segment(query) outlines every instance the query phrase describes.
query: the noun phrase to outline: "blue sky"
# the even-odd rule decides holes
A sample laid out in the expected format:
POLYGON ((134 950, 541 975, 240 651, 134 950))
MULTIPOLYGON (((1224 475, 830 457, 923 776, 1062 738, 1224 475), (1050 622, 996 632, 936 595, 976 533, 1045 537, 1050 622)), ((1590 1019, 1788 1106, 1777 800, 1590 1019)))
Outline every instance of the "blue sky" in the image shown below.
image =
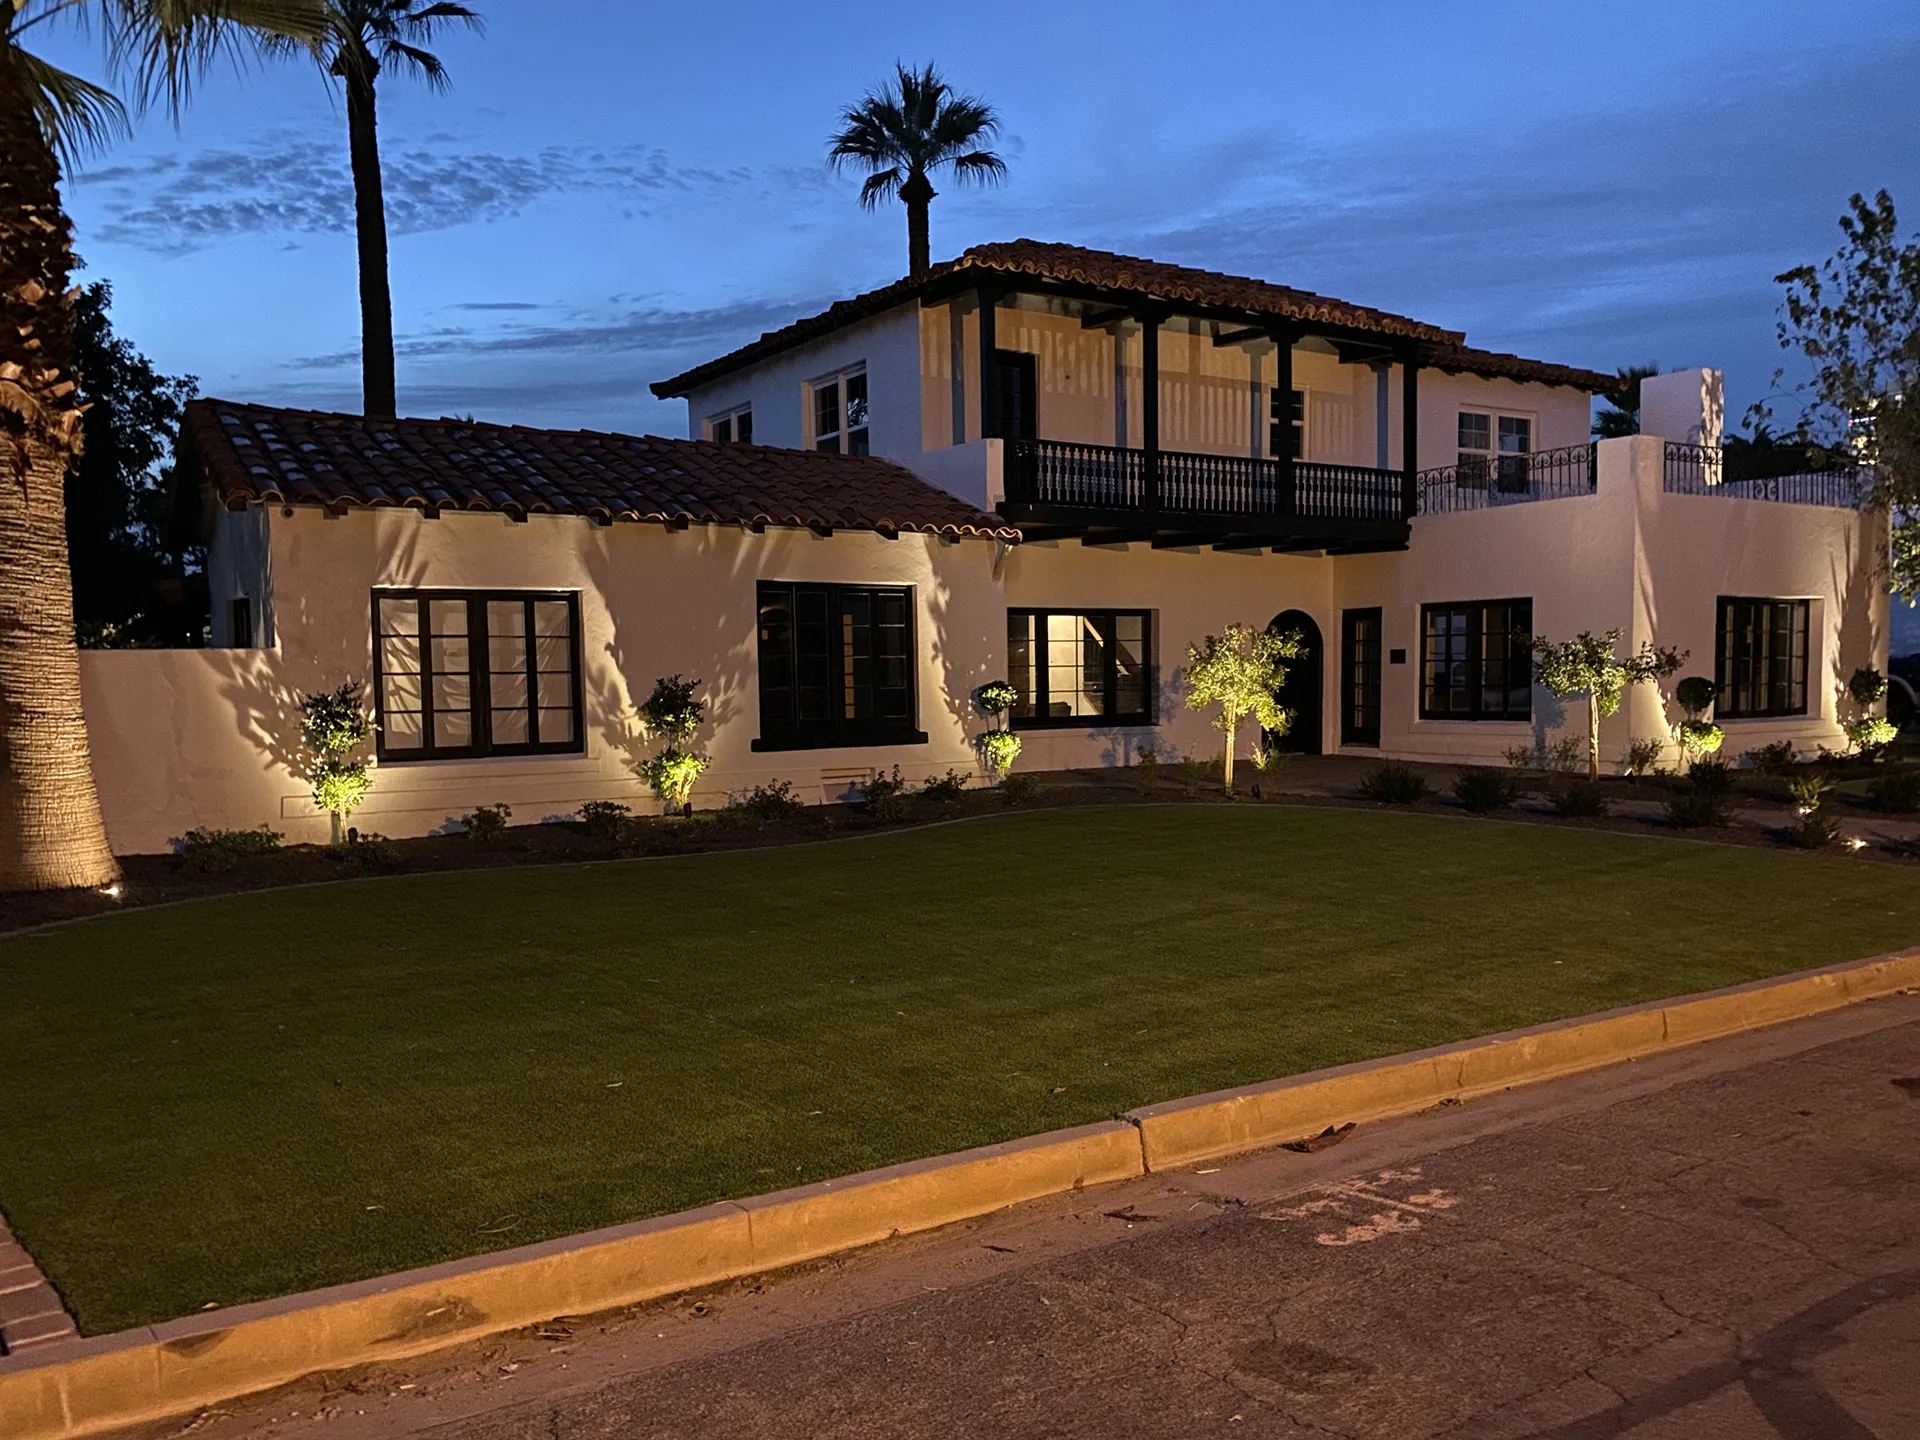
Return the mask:
MULTIPOLYGON (((830 176, 822 159, 837 110, 903 60, 931 59, 1002 112, 1011 183, 994 191, 947 190, 933 205, 935 258, 980 241, 1031 235, 1261 276, 1464 329, 1475 344, 1604 369, 1636 361, 1724 366, 1733 414, 1765 390, 1775 367, 1776 272, 1831 252, 1848 193, 1885 186, 1920 217, 1914 74, 1920 73, 1920 9, 1908 1, 1516 3, 1001 4, 919 8, 896 4, 656 6, 598 0, 479 0, 489 32, 445 40, 449 95, 394 77, 381 91, 402 412, 682 435, 684 408, 652 400, 644 385, 904 269, 904 215, 858 209, 855 179, 830 176)), ((288 65, 208 81, 178 132, 157 115, 74 178, 68 197, 88 275, 114 281, 117 325, 166 370, 199 375, 203 391, 235 399, 357 410, 358 319, 344 113, 315 70, 288 65)), ((94 49, 75 36, 48 48, 86 74, 101 71, 94 49)))

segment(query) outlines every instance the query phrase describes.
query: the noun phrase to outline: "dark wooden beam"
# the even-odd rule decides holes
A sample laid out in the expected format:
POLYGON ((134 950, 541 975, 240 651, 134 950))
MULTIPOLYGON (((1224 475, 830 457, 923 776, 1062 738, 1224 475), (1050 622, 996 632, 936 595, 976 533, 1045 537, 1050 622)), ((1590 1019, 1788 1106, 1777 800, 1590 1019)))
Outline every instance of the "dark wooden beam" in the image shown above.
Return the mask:
POLYGON ((996 312, 1000 296, 996 290, 983 287, 978 293, 977 304, 978 322, 981 438, 994 438, 1000 435, 1000 424, 995 356, 997 347, 996 312))
POLYGON ((1206 532, 1176 533, 1162 532, 1152 540, 1152 549, 1196 548, 1217 547, 1232 538, 1230 531, 1211 530, 1206 532))
POLYGON ((1254 326, 1222 331, 1214 335, 1213 346, 1223 348, 1271 338, 1270 331, 1263 327, 1254 326))
POLYGON ((1383 342, 1352 341, 1338 340, 1333 342, 1339 363, 1344 364, 1370 364, 1393 357, 1395 353, 1393 345, 1383 342))
POLYGON ((1418 375, 1421 356, 1417 351, 1409 351, 1403 360, 1403 428, 1402 508, 1404 517, 1409 520, 1416 514, 1418 505, 1418 375))
POLYGON ((1133 309, 1123 306, 1106 306, 1086 311, 1082 316, 1081 323, 1084 329, 1100 329, 1135 318, 1133 309))
POLYGON ((1148 529, 1134 530, 1090 530, 1080 536, 1082 545, 1100 545, 1138 543, 1153 540, 1158 532, 1148 529))
POLYGON ((1162 316, 1158 311, 1141 315, 1142 331, 1143 386, 1142 401, 1143 498, 1149 515, 1157 516, 1160 506, 1160 460, 1159 333, 1162 316))
POLYGON ((1279 514, 1286 517, 1295 513, 1296 499, 1294 460, 1292 451, 1293 334, 1289 331, 1275 335, 1277 370, 1274 393, 1279 397, 1282 417, 1281 444, 1275 453, 1277 502, 1279 514))

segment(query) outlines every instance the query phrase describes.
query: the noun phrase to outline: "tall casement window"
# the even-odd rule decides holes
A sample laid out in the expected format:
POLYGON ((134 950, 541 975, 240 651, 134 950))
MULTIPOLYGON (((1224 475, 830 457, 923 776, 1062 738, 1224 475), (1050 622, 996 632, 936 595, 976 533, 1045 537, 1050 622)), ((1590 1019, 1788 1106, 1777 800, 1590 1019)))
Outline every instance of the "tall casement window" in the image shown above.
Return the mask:
POLYGON ((1034 354, 1015 351, 995 350, 994 379, 998 437, 1011 440, 1034 440, 1038 438, 1037 409, 1037 358, 1034 354))
POLYGON ((1807 680, 1810 601, 1804 600, 1720 597, 1716 644, 1717 696, 1714 717, 1723 719, 1807 714, 1807 680))
POLYGON ((1532 667, 1530 598, 1422 606, 1422 691, 1420 713, 1422 719, 1526 721, 1531 718, 1532 667))
POLYGON ((762 582, 758 588, 758 637, 761 732, 756 751, 925 742, 927 736, 916 728, 914 605, 912 588, 762 582))
POLYGON ((706 438, 719 443, 751 443, 753 438, 753 418, 750 406, 744 406, 710 418, 706 423, 706 438))
POLYGON ((812 439, 814 449, 862 455, 869 453, 868 432, 868 379, 865 370, 861 368, 814 382, 810 387, 812 439))
POLYGON ((1381 714, 1382 612, 1380 608, 1346 609, 1342 615, 1342 655, 1341 744, 1378 747, 1381 737, 1381 714))
POLYGON ((1073 611, 1022 609, 1008 611, 1008 676, 1018 695, 1010 714, 1013 728, 1076 727, 1098 722, 1113 724, 1153 724, 1151 682, 1151 625, 1147 611, 1073 611))
POLYGON ((1283 399, 1283 393, 1276 388, 1269 391, 1269 458, 1279 459, 1283 456, 1297 460, 1305 457, 1306 401, 1305 392, 1297 389, 1286 392, 1289 398, 1283 399))
POLYGON ((1486 485, 1491 479, 1500 491, 1526 491, 1529 479, 1527 458, 1533 451, 1533 418, 1463 410, 1458 413, 1457 479, 1461 483, 1486 485))
POLYGON ((577 595, 561 592, 377 590, 372 593, 375 628, 375 683, 378 754, 386 761, 582 751, 580 652, 577 595))

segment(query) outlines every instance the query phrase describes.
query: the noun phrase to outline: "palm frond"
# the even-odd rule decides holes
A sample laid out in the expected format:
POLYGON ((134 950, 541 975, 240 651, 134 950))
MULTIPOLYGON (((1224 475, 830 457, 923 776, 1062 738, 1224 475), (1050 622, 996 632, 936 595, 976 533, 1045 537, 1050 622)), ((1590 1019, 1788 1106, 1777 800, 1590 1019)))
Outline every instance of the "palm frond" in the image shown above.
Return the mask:
POLYGON ((115 65, 133 77, 138 101, 145 106, 162 99, 176 119, 186 103, 194 85, 210 66, 224 58, 241 69, 258 56, 296 47, 318 52, 329 27, 325 0, 108 0, 110 49, 115 65))
POLYGON ((976 97, 957 95, 930 62, 917 70, 897 62, 892 82, 870 92, 840 114, 841 129, 829 138, 828 162, 836 171, 852 166, 895 172, 895 178, 877 190, 863 186, 860 200, 869 208, 904 183, 897 172, 926 174, 944 165, 953 167, 957 178, 985 184, 1005 179, 1005 162, 981 144, 998 136, 1001 123, 992 108, 976 97))
POLYGON ((105 88, 65 71, 24 50, 15 48, 13 54, 14 67, 27 89, 29 101, 44 135, 64 164, 69 164, 130 132, 124 107, 118 98, 105 88))
POLYGON ((1002 158, 990 151, 974 151, 953 157, 950 163, 956 180, 984 185, 1003 183, 1007 173, 1007 168, 1002 158))
POLYGON ((383 69, 397 64, 421 79, 435 92, 443 92, 450 87, 444 65, 437 56, 422 48, 394 39, 383 43, 381 57, 383 69))
POLYGON ((870 209, 876 208, 880 200, 894 194, 903 182, 902 172, 897 167, 871 174, 862 185, 859 198, 863 208, 870 209))

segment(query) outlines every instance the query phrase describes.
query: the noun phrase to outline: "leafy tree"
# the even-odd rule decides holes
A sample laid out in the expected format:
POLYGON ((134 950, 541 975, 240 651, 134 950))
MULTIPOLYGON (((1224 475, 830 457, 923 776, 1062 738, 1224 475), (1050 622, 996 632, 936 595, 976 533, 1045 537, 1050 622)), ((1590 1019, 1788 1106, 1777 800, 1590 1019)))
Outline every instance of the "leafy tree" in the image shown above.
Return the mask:
POLYGON ((130 341, 115 335, 109 314, 112 291, 107 281, 88 285, 75 299, 74 357, 80 395, 87 407, 82 423, 84 447, 65 484, 66 529, 72 578, 76 629, 82 645, 189 645, 195 642, 204 614, 198 591, 189 599, 189 563, 198 570, 198 556, 172 541, 173 442, 187 401, 197 391, 195 378, 161 375, 130 341))
POLYGON ((125 107, 108 89, 58 68, 27 47, 37 26, 63 19, 96 22, 141 101, 164 99, 177 114, 194 79, 216 58, 244 56, 263 36, 317 40, 323 19, 319 0, 5 0, 0 5, 0 891, 106 885, 120 874, 107 840, 92 776, 80 691, 64 508, 65 482, 82 447, 84 403, 75 374, 71 231, 59 194, 61 161, 97 148, 126 128, 125 107))
POLYGON ((1615 652, 1623 633, 1616 627, 1599 636, 1584 631, 1571 640, 1555 643, 1540 635, 1531 643, 1537 657, 1537 680, 1558 698, 1587 697, 1589 710, 1588 777, 1597 778, 1599 767, 1599 733, 1601 717, 1615 714, 1624 691, 1632 685, 1671 675, 1678 670, 1686 654, 1644 642, 1637 653, 1621 659, 1615 652))
POLYGON ((1640 434, 1641 385, 1643 381, 1661 374, 1658 363, 1619 367, 1616 372, 1618 382, 1616 394, 1607 397, 1609 408, 1601 410, 1594 418, 1591 432, 1598 438, 1613 438, 1640 434))
POLYGON ((929 174, 946 166, 960 183, 998 184, 1007 174, 1004 160, 985 146, 1000 133, 997 112, 978 98, 956 94, 930 63, 917 72, 897 63, 895 79, 843 111, 840 130, 830 140, 829 162, 836 170, 851 165, 864 166, 869 172, 859 195, 862 208, 874 209, 882 199, 897 194, 907 208, 911 275, 920 277, 931 267, 927 208, 936 195, 929 174))
POLYGON ((1298 656, 1303 644, 1297 631, 1279 635, 1243 624, 1229 624, 1221 636, 1207 635, 1201 644, 1189 644, 1184 672, 1187 707, 1198 710, 1216 705, 1220 708, 1212 723, 1224 733, 1224 789, 1232 795, 1237 728, 1250 717, 1261 730, 1283 735, 1292 717, 1274 698, 1286 674, 1282 661, 1298 656))
MULTIPOLYGON (((1899 242, 1896 209, 1889 193, 1881 189, 1871 201, 1854 193, 1839 224, 1845 240, 1835 254, 1816 265, 1800 265, 1775 277, 1786 288, 1777 335, 1782 348, 1799 353, 1811 366, 1811 375, 1791 391, 1801 407, 1789 440, 1847 454, 1874 468, 1870 501, 1891 512, 1893 533, 1891 587, 1911 602, 1920 594, 1920 414, 1920 238, 1899 242)), ((1771 419, 1771 402, 1763 401, 1748 413, 1756 426, 1771 419)))
POLYGON ((388 271, 388 245, 377 131, 376 83, 384 70, 402 70, 419 77, 434 91, 444 91, 449 83, 442 60, 424 47, 451 25, 483 30, 482 18, 468 6, 443 0, 327 0, 327 35, 318 56, 327 72, 344 83, 355 203, 362 333, 363 409, 368 416, 393 417, 397 412, 393 327, 388 271))
POLYGON ((679 674, 657 679, 653 692, 638 710, 645 733, 666 738, 665 748, 638 764, 639 773, 671 813, 686 809, 694 783, 707 767, 709 760, 690 749, 690 741, 705 717, 705 704, 695 696, 700 680, 689 681, 679 674))
POLYGON ((309 773, 315 803, 330 814, 332 844, 342 843, 345 822, 364 801, 373 784, 366 763, 353 753, 374 735, 374 724, 366 710, 361 681, 348 681, 333 691, 301 695, 302 741, 313 757, 309 773))

